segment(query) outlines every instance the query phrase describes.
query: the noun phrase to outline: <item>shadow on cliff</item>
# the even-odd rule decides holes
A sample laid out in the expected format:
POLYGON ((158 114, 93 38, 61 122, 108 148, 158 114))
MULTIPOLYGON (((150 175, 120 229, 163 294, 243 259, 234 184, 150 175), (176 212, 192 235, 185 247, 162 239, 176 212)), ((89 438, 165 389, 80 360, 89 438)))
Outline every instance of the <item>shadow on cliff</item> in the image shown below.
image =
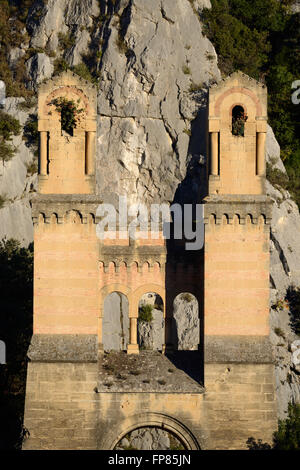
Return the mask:
POLYGON ((32 243, 28 248, 21 248, 17 240, 0 240, 0 276, 1 310, 0 338, 6 345, 6 364, 0 364, 0 450, 16 450, 21 448, 23 438, 26 433, 23 427, 27 364, 26 356, 32 333, 33 280, 33 247, 32 243))
MULTIPOLYGON (((186 250, 186 242, 192 241, 185 238, 176 241, 174 234, 174 219, 170 229, 171 236, 167 243, 166 282, 166 313, 167 317, 165 334, 167 347, 167 357, 173 362, 174 366, 182 370, 200 384, 204 384, 204 304, 204 253, 203 246, 196 250, 186 250), (194 295, 198 301, 200 325, 199 344, 198 351, 178 351, 178 334, 173 316, 174 300, 179 293, 189 293, 194 295)), ((193 232, 197 229, 197 224, 202 223, 196 211, 196 207, 208 193, 207 177, 207 109, 206 94, 195 95, 195 100, 199 95, 199 108, 196 118, 192 121, 186 168, 186 176, 176 189, 172 203, 181 205, 182 212, 182 228, 185 217, 185 204, 190 204, 192 208, 192 218, 191 223, 193 232)))

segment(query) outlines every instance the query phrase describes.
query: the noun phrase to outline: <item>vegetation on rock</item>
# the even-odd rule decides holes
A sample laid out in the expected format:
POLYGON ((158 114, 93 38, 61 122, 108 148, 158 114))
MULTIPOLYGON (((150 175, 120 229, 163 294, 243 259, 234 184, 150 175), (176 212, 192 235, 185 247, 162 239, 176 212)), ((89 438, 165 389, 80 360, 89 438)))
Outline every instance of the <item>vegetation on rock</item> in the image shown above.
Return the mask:
POLYGON ((21 130, 21 126, 18 120, 14 118, 10 115, 1 110, 0 111, 0 159, 5 162, 9 161, 14 155, 15 151, 15 147, 11 144, 12 136, 16 136, 20 134, 21 130))
POLYGON ((79 108, 80 98, 75 104, 74 100, 70 100, 64 97, 60 97, 54 100, 50 103, 55 106, 57 111, 61 114, 61 126, 62 130, 72 135, 75 127, 76 129, 79 114, 83 112, 83 108, 79 108))
POLYGON ((273 436, 273 442, 272 446, 267 443, 263 443, 261 439, 256 440, 251 436, 247 441, 247 445, 249 450, 300 450, 300 404, 291 404, 290 402, 288 409, 288 415, 287 419, 283 420, 279 420, 278 425, 278 431, 275 432, 273 436))
POLYGON ((139 309, 139 318, 138 316, 139 321, 147 322, 151 322, 153 318, 152 313, 154 307, 152 306, 154 305, 147 304, 142 306, 139 309))

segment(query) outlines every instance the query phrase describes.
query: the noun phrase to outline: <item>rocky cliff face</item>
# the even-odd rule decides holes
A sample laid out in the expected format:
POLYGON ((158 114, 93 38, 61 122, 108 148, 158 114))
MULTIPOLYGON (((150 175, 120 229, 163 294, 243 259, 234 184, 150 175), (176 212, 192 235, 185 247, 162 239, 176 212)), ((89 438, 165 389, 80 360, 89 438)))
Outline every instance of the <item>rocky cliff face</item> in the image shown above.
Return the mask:
MULTIPOLYGON (((53 74, 59 60, 67 67, 81 67, 87 57, 93 65, 93 75, 98 77, 98 122, 97 167, 98 193, 108 202, 117 202, 118 195, 127 194, 130 202, 171 202, 175 199, 187 201, 195 199, 203 186, 202 176, 205 163, 206 104, 208 87, 221 78, 215 51, 212 45, 202 33, 202 26, 195 11, 209 5, 209 0, 100 0, 36 0, 29 12, 26 27, 30 40, 10 51, 9 61, 12 68, 30 47, 37 50, 25 63, 28 76, 27 88, 36 91, 38 84, 53 74)), ((300 218, 298 209, 286 191, 268 184, 268 192, 274 201, 271 241, 271 305, 278 305, 271 310, 271 339, 278 352, 277 383, 280 417, 284 414, 288 401, 292 398, 299 401, 299 376, 291 361, 291 345, 296 338, 290 330, 288 310, 278 308, 290 285, 300 286, 300 218), (283 329, 285 338, 279 337, 275 330, 283 329)), ((28 168, 34 159, 33 148, 28 146, 21 135, 13 139, 17 150, 14 158, 0 167, 0 193, 7 200, 0 212, 0 239, 5 236, 17 238, 25 245, 32 241, 33 233, 29 198, 36 189, 36 174, 30 174, 28 168)), ((23 126, 31 114, 36 112, 34 105, 26 111, 20 109, 21 98, 8 98, 4 110, 18 118, 23 126)), ((280 158, 280 149, 270 128, 267 137, 267 158, 281 170, 285 171, 280 158)))

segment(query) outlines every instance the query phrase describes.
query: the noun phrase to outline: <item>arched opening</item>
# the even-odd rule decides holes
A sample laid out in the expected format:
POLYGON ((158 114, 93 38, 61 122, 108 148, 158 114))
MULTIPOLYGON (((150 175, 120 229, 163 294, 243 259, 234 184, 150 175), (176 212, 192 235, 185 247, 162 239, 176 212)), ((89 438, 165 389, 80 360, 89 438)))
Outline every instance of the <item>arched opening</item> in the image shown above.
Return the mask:
POLYGON ((73 136, 74 130, 77 126, 77 122, 79 118, 79 115, 85 110, 82 108, 80 108, 80 97, 76 103, 73 99, 68 99, 65 97, 60 97, 52 100, 51 104, 55 106, 56 111, 60 113, 61 131, 66 132, 69 136, 73 136))
POLYGON ((162 297, 154 292, 148 292, 140 298, 138 309, 138 342, 140 350, 162 350, 164 342, 164 326, 163 303, 162 297))
POLYGON ((123 420, 117 422, 104 431, 99 440, 99 448, 103 449, 112 450, 116 448, 122 440, 136 430, 153 428, 166 431, 170 434, 174 436, 184 449, 189 450, 200 450, 205 444, 198 441, 192 432, 180 421, 168 415, 154 412, 147 412, 134 415, 128 416, 123 420))
POLYGON ((200 338, 200 329, 199 308, 198 301, 194 295, 185 291, 176 296, 173 303, 173 325, 172 332, 174 349, 189 351, 198 350, 200 338))
POLYGON ((186 450, 186 448, 180 439, 173 433, 160 427, 156 426, 145 426, 133 430, 126 434, 116 445, 114 450, 182 450, 186 450))
POLYGON ((127 297, 122 292, 113 292, 106 296, 104 303, 102 329, 102 339, 104 351, 117 351, 126 350, 129 342, 129 305, 127 297))
POLYGON ((243 107, 239 105, 237 105, 233 107, 232 112, 232 133, 235 137, 236 136, 244 137, 245 125, 246 122, 248 117, 247 116, 245 112, 243 107))

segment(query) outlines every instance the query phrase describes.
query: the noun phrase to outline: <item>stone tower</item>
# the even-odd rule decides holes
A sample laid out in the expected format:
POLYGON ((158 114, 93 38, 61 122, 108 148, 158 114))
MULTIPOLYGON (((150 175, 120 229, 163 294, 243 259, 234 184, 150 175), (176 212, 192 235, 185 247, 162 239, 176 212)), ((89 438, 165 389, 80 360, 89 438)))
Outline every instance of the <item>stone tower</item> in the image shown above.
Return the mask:
POLYGON ((147 442, 157 436, 163 448, 206 449, 245 448, 249 436, 269 440, 276 425, 276 407, 274 395, 274 364, 269 339, 269 239, 270 205, 264 190, 265 173, 264 146, 266 127, 266 88, 238 72, 210 89, 208 123, 210 164, 208 181, 209 193, 204 202, 205 246, 198 252, 185 252, 180 246, 173 250, 165 239, 161 228, 153 235, 129 238, 127 226, 120 226, 105 239, 97 238, 98 208, 101 201, 95 189, 96 89, 90 84, 68 71, 42 85, 39 94, 40 165, 39 172, 39 192, 32 201, 35 251, 34 276, 34 332, 29 352, 25 412, 25 425, 31 434, 23 447, 30 449, 112 449, 135 445, 147 434, 147 442), (180 330, 188 324, 185 315, 191 319, 189 325, 193 345, 188 352, 180 330), (152 330, 140 316, 151 302, 152 330), (154 338, 151 352, 140 339, 145 332, 154 338))
POLYGON ((260 428, 261 434, 269 438, 276 426, 276 415, 273 354, 269 338, 269 239, 271 211, 270 202, 265 193, 265 143, 267 119, 267 91, 265 86, 238 71, 209 90, 209 103, 208 122, 210 161, 209 172, 209 194, 205 199, 205 230, 204 267, 205 371, 206 398, 214 397, 227 420, 220 430, 217 412, 212 414, 212 429, 219 429, 220 445, 225 448, 238 446, 241 439, 249 437, 249 431, 260 428))

